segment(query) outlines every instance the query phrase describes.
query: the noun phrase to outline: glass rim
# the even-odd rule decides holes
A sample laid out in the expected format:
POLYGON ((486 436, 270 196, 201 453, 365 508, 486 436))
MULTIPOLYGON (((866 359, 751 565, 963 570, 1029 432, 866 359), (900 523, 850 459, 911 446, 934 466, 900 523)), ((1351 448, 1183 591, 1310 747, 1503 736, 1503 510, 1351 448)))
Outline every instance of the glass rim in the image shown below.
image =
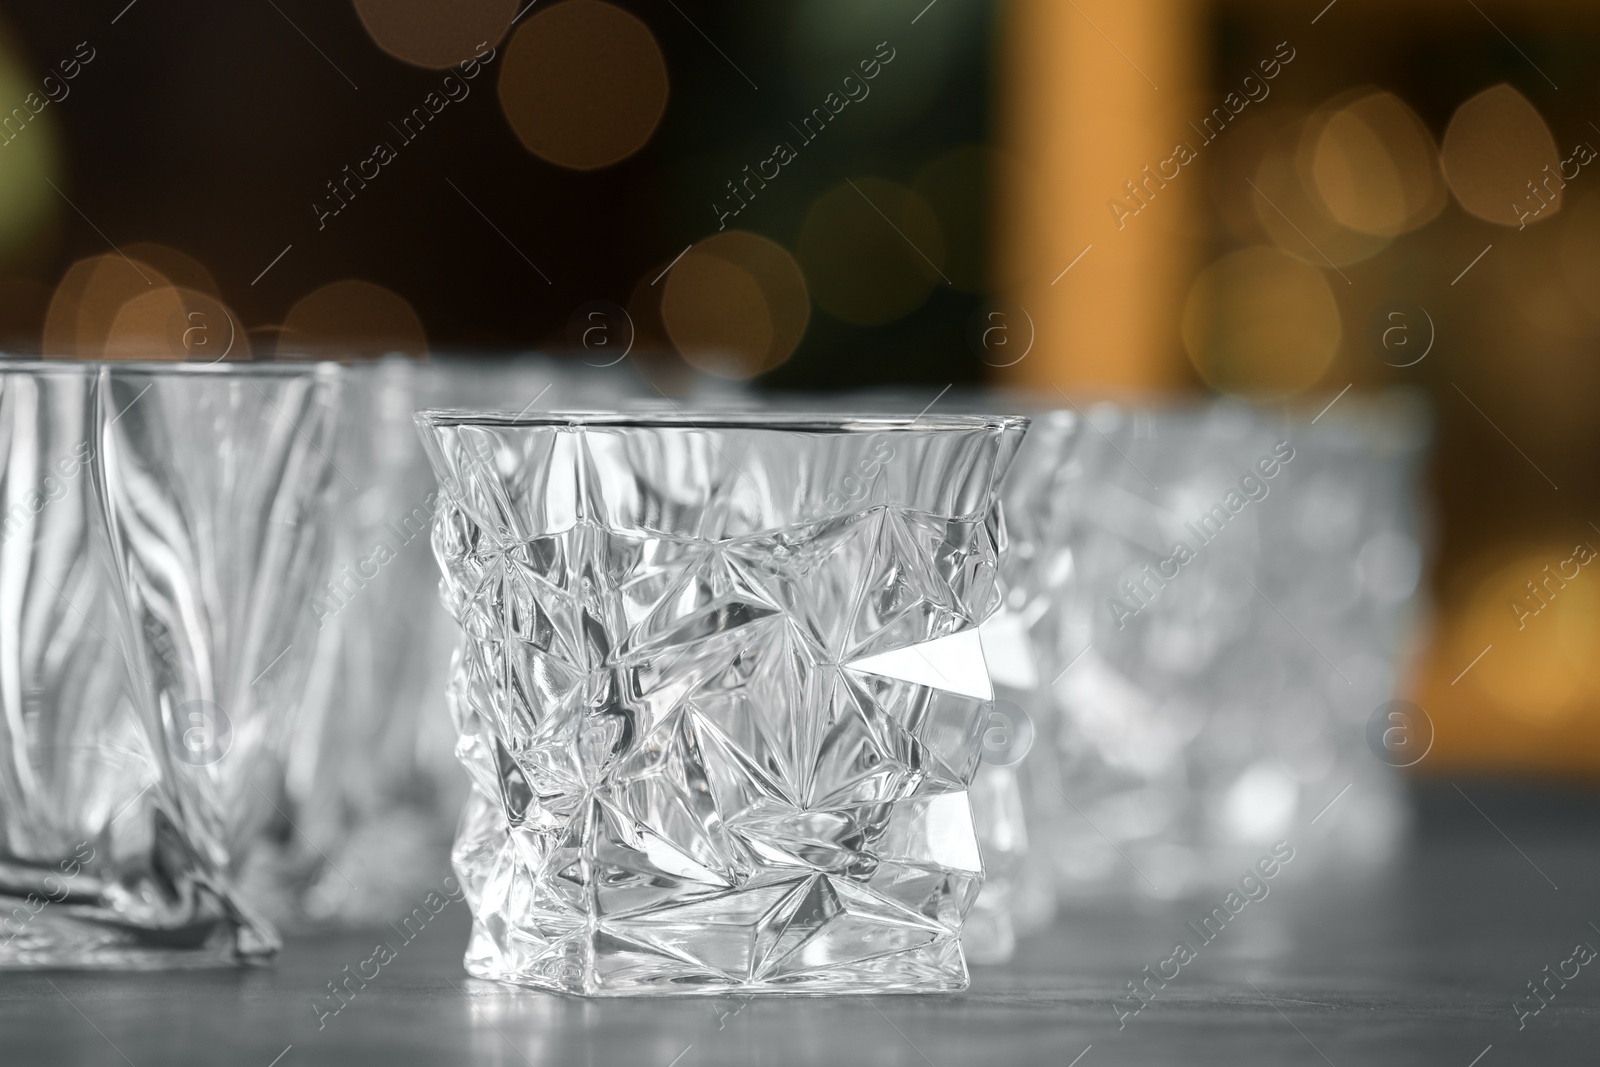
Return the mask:
POLYGON ((1031 418, 1020 415, 949 414, 912 416, 896 414, 759 411, 646 412, 598 411, 516 412, 468 409, 420 409, 413 414, 418 425, 432 429, 451 427, 580 429, 587 427, 635 429, 728 430, 768 430, 776 432, 855 433, 890 432, 950 432, 964 430, 1025 430, 1031 418))
POLYGON ((0 374, 48 374, 96 376, 103 372, 161 375, 176 377, 196 376, 231 377, 258 375, 265 377, 286 377, 322 375, 331 376, 339 373, 337 364, 327 361, 284 362, 244 360, 223 360, 212 363, 201 363, 188 361, 51 359, 0 357, 0 374))

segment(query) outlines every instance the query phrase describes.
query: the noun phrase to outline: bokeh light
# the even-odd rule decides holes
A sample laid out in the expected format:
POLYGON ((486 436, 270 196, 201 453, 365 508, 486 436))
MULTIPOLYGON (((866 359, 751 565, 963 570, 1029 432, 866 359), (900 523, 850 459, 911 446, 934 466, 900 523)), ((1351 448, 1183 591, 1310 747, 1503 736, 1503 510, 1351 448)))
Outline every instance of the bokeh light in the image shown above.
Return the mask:
POLYGON ((111 323, 103 349, 104 359, 177 360, 207 364, 228 360, 245 360, 251 357, 251 345, 236 315, 211 294, 185 287, 162 286, 136 296, 124 303, 111 323))
POLYGON ((114 321, 124 304, 138 296, 171 286, 169 279, 152 265, 112 252, 79 260, 69 267, 57 287, 46 314, 43 335, 43 352, 46 357, 101 359, 114 321))
POLYGON ((507 121, 527 149, 548 162, 579 170, 600 168, 621 161, 641 149, 659 125, 667 103, 669 84, 665 59, 649 27, 627 11, 599 0, 567 0, 531 15, 516 32, 506 50, 498 91, 507 121))
POLYGON ((1255 247, 1237 251, 1201 271, 1187 296, 1181 328, 1187 352, 1200 376, 1219 391, 1260 400, 1278 400, 1306 390, 1323 376, 1339 347, 1342 330, 1338 307, 1323 272, 1270 248, 1255 247))
POLYGON ((428 351, 426 331, 416 312, 403 297, 379 285, 360 279, 343 279, 324 286, 300 298, 286 315, 275 356, 280 359, 328 356, 339 358, 375 358, 392 353, 425 358, 428 351))
POLYGON ((1445 202, 1444 188, 1438 172, 1437 149, 1423 123, 1401 99, 1388 91, 1367 94, 1322 119, 1311 158, 1314 184, 1331 216, 1346 227, 1371 235, 1391 236, 1418 228, 1438 215, 1445 202))
POLYGON ((1260 111, 1253 107, 1243 113, 1229 130, 1226 138, 1221 138, 1208 150, 1211 154, 1204 175, 1208 188, 1209 204, 1229 234, 1242 243, 1261 243, 1271 240, 1256 214, 1260 199, 1250 185, 1257 177, 1263 160, 1268 154, 1283 151, 1284 143, 1292 143, 1292 134, 1305 117, 1303 112, 1267 104, 1260 111))
POLYGON ((1500 83, 1463 102, 1455 112, 1444 135, 1441 156, 1444 178, 1464 210, 1486 221, 1512 227, 1522 225, 1522 218, 1540 222, 1551 217, 1561 206, 1560 158, 1551 130, 1533 105, 1512 86, 1500 83))
POLYGON ((921 306, 938 282, 945 257, 945 243, 935 212, 921 196, 898 184, 873 176, 837 185, 817 199, 806 215, 797 244, 797 253, 817 305, 835 317, 857 325, 877 325, 895 321, 921 306))
POLYGON ((62 184, 53 105, 45 100, 36 113, 26 101, 42 99, 39 85, 12 48, 9 37, 0 26, 0 97, 12 111, 5 115, 10 124, 0 131, 0 263, 12 260, 56 216, 60 200, 50 181, 62 184), (25 124, 12 116, 19 113, 26 118, 25 124))
POLYGON ((722 377, 744 379, 771 369, 786 360, 802 338, 809 318, 810 306, 804 275, 789 253, 774 242, 749 232, 731 231, 705 239, 685 254, 667 276, 660 304, 661 320, 674 346, 691 366, 722 377))
POLYGON ((1577 201, 1569 211, 1561 233, 1560 259, 1568 288, 1584 306, 1591 317, 1600 323, 1600 193, 1591 193, 1577 201))
POLYGON ((1276 247, 1301 261, 1322 268, 1332 265, 1342 267, 1370 258, 1392 242, 1389 237, 1363 233, 1346 226, 1329 212, 1315 188, 1314 169, 1315 151, 1327 114, 1317 113, 1281 128, 1269 139, 1251 182, 1235 194, 1247 198, 1262 231, 1276 247))
POLYGON ((424 68, 442 69, 463 63, 479 54, 480 45, 496 45, 509 27, 517 11, 517 0, 354 0, 355 9, 369 35, 378 46, 396 58, 424 68))
POLYGON ((1492 643, 1494 648, 1465 678, 1505 716, 1531 726, 1549 727, 1593 704, 1600 681, 1593 649, 1600 644, 1600 591, 1586 573, 1564 583, 1558 576, 1547 580, 1546 566, 1554 571, 1573 556, 1574 544, 1546 543, 1519 552, 1477 584, 1456 642, 1457 655, 1469 648, 1463 663, 1492 643))
POLYGON ((684 258, 669 277, 662 301, 662 315, 669 336, 686 361, 699 369, 723 377, 744 378, 756 373, 774 338, 771 323, 759 285, 739 267, 717 257, 691 254, 684 258))
POLYGON ((173 285, 188 288, 220 298, 220 290, 209 269, 193 256, 170 246, 150 241, 139 241, 121 246, 122 252, 136 262, 154 267, 173 285))
MULTIPOLYGON (((1575 221, 1586 221, 1570 214, 1562 226, 1531 228, 1518 235, 1518 240, 1505 242, 1505 255, 1494 259, 1493 268, 1524 325, 1562 337, 1577 338, 1593 336, 1598 325, 1583 297, 1581 282, 1577 283, 1563 255, 1575 221)), ((1581 267, 1582 253, 1573 256, 1581 267)))

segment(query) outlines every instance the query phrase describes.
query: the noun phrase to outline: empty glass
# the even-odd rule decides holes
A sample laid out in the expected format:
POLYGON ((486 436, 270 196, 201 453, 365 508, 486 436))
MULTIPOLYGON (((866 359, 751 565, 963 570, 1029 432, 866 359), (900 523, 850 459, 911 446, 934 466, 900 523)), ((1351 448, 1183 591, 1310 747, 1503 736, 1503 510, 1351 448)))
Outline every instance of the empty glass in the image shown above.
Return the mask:
POLYGON ((0 600, 17 609, 5 671, 4 871, 7 890, 40 909, 0 949, 0 963, 13 966, 165 966, 243 961, 271 954, 277 936, 239 905, 232 885, 239 863, 279 789, 281 743, 292 727, 311 650, 308 585, 324 565, 335 376, 333 368, 244 365, 23 365, 1 367, 8 505, 0 600))
MULTIPOLYGON (((95 408, 98 369, 92 365, 4 362, 0 364, 0 735, 0 967, 47 967, 138 962, 161 955, 163 939, 228 942, 226 902, 195 884, 205 867, 175 840, 167 862, 157 849, 154 784, 160 771, 133 713, 126 654, 117 634, 117 596, 102 554, 103 524, 91 466, 99 455, 95 408)), ((168 824, 167 838, 182 836, 168 824)))
MULTIPOLYGON (((135 703, 152 737, 163 738, 163 797, 191 830, 194 847, 220 881, 236 876, 257 836, 281 810, 286 744, 300 722, 307 673, 315 648, 314 592, 331 544, 329 510, 340 475, 331 460, 339 368, 329 364, 112 365, 102 371, 100 399, 104 445, 102 498, 123 605, 123 636, 133 660, 135 703)), ((276 939, 263 922, 248 922, 263 943, 276 939)))
POLYGON ((424 363, 393 357, 345 367, 339 431, 331 456, 348 478, 334 522, 333 564, 311 597, 319 644, 306 701, 308 718, 293 740, 281 820, 299 827, 268 836, 280 846, 257 850, 247 879, 250 898, 283 924, 378 924, 415 906, 448 867, 451 841, 467 790, 467 779, 453 753, 455 736, 445 704, 445 686, 460 631, 438 600, 439 570, 429 545, 438 488, 411 416, 419 408, 507 403, 541 410, 587 397, 625 395, 621 371, 584 375, 544 357, 510 357, 493 361, 443 358, 424 363))
POLYGON ((991 691, 977 628, 998 606, 995 577, 1003 531, 995 497, 1027 420, 971 417, 500 415, 428 412, 418 417, 443 490, 434 536, 445 603, 467 635, 453 671, 451 703, 473 787, 453 855, 475 918, 466 964, 471 974, 588 995, 756 992, 878 993, 963 989, 967 979, 959 933, 983 879, 968 795, 991 691))
POLYGON ((1301 853, 1335 867, 1388 854, 1402 815, 1392 770, 1364 750, 1364 717, 1395 694, 1408 645, 1420 560, 1416 477, 1425 435, 1404 402, 1346 400, 1320 427, 1229 401, 1169 410, 1095 404, 1076 443, 1052 436, 1045 418, 1022 451, 1005 494, 1015 544, 1007 575, 1028 623, 1042 681, 1032 712, 1053 737, 1059 782, 1033 795, 1057 870, 1059 887, 1067 897, 1130 892, 1166 897, 1229 885, 1279 839, 1316 834, 1322 846, 1301 853), (1309 822, 1349 784, 1347 830, 1309 822))

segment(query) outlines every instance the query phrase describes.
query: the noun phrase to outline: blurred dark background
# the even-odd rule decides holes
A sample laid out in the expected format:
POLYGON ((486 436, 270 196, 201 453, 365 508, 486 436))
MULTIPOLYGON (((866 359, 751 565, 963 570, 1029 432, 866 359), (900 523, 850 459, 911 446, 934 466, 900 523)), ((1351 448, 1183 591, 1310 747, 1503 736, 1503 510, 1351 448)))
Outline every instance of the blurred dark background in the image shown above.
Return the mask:
MULTIPOLYGON (((140 241, 156 241, 187 253, 209 268, 226 302, 249 328, 282 324, 297 299, 330 282, 357 277, 399 294, 417 313, 435 349, 563 347, 574 310, 597 299, 623 306, 687 246, 717 230, 714 202, 735 203, 724 185, 769 156, 776 140, 795 142, 800 156, 734 222, 793 250, 811 204, 845 179, 872 175, 909 189, 930 165, 955 168, 933 197, 961 263, 943 266, 964 288, 923 282, 924 300, 894 321, 865 327, 815 315, 797 351, 772 378, 801 387, 979 378, 981 368, 962 339, 965 321, 980 300, 984 191, 981 153, 961 154, 990 136, 990 6, 949 0, 913 27, 895 5, 836 2, 784 5, 714 3, 618 4, 648 27, 666 61, 670 90, 658 127, 642 148, 613 165, 582 171, 556 165, 523 147, 496 94, 514 29, 488 41, 496 57, 409 143, 393 129, 447 74, 401 61, 374 42, 353 4, 270 0, 234 5, 115 0, 72 7, 7 4, 8 93, 17 100, 86 40, 96 56, 4 155, 50 139, 39 165, 60 189, 29 192, 26 221, 4 253, 6 274, 38 285, 20 286, 3 319, 18 348, 37 348, 48 293, 73 261, 140 241), (896 54, 868 90, 808 145, 791 129, 886 39, 896 54), (315 204, 336 205, 326 186, 369 157, 380 139, 397 155, 320 228, 315 204), (285 246, 289 252, 252 285, 285 246)), ((540 2, 517 23, 539 33, 540 2)), ((575 88, 565 105, 581 111, 590 95, 575 88)), ((436 9, 497 9, 496 4, 444 3, 436 9)))

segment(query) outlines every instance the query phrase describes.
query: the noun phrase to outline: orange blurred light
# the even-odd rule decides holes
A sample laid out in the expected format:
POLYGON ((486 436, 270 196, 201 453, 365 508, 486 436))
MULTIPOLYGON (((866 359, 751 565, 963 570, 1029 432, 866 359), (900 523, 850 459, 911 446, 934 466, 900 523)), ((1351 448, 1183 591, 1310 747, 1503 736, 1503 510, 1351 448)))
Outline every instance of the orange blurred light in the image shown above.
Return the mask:
POLYGON ((771 369, 787 359, 802 338, 809 318, 809 302, 804 275, 788 252, 770 240, 747 232, 731 231, 703 240, 681 258, 666 280, 660 306, 662 322, 673 343, 686 361, 704 372, 741 380, 771 369))
POLYGON ((1315 384, 1327 370, 1339 346, 1342 331, 1339 310, 1323 272, 1272 249, 1257 247, 1238 251, 1209 266, 1196 278, 1185 304, 1182 329, 1184 343, 1196 369, 1206 381, 1221 392, 1263 400, 1278 400, 1297 394, 1315 384))
POLYGON ((1569 213, 1561 236, 1560 261, 1565 277, 1568 291, 1575 295, 1595 321, 1600 322, 1600 193, 1592 193, 1578 201, 1569 213))
POLYGON ((1439 214, 1445 201, 1444 189, 1438 173, 1437 149, 1422 122, 1400 98, 1389 92, 1376 92, 1360 97, 1323 120, 1313 148, 1312 169, 1314 184, 1330 214, 1341 224, 1366 234, 1390 236, 1416 229, 1439 214))
POLYGON ((479 54, 480 46, 496 44, 508 30, 517 10, 517 0, 354 0, 355 9, 368 33, 378 46, 396 58, 420 67, 442 69, 463 63, 479 54))
MULTIPOLYGON (((1028 313, 1037 331, 1032 353, 1005 372, 1011 380, 1037 388, 1084 386, 1100 389, 1167 389, 1189 379, 1177 339, 1179 310, 1204 240, 1193 206, 1205 183, 1197 167, 1166 184, 1139 217, 1119 226, 1109 201, 1125 194, 1125 183, 1174 155, 1176 141, 1194 139, 1189 124, 1216 105, 1199 46, 1210 20, 1209 6, 1185 0, 1016 0, 998 6, 1005 59, 998 66, 1001 105, 1000 145, 1020 166, 996 173, 1002 294, 1028 313)), ((1236 134, 1231 127, 1217 141, 1218 148, 1236 134)))
POLYGON ((1464 210, 1484 220, 1507 226, 1522 226, 1525 220, 1546 219, 1560 209, 1563 183, 1558 172, 1561 162, 1553 135, 1544 119, 1525 97, 1506 83, 1482 91, 1459 106, 1444 135, 1441 158, 1445 179, 1464 210))
POLYGON ((169 287, 170 281, 156 268, 117 253, 107 253, 78 260, 67 271, 58 285, 46 315, 43 342, 43 354, 48 358, 101 358, 115 318, 124 304, 135 297, 169 287))
POLYGON ((1464 679, 1504 716, 1514 721, 1547 728, 1591 706, 1600 688, 1600 675, 1591 652, 1600 642, 1600 575, 1591 571, 1600 566, 1600 560, 1580 565, 1574 557, 1574 545, 1550 544, 1520 553, 1481 582, 1474 594, 1456 639, 1455 653, 1470 657, 1492 642, 1495 654, 1489 655, 1464 679))
POLYGON ((1270 154, 1282 154, 1307 115, 1303 112, 1270 105, 1262 111, 1242 115, 1226 138, 1218 141, 1204 178, 1208 187, 1209 207, 1231 236, 1243 243, 1263 243, 1271 240, 1257 216, 1259 199, 1249 184, 1256 179, 1263 160, 1270 154))
POLYGON ((298 299, 285 318, 276 353, 278 360, 314 357, 353 358, 377 358, 394 352, 425 359, 428 352, 426 331, 414 309, 403 297, 384 287, 359 279, 347 279, 330 283, 298 299))
POLYGON ((585 170, 609 166, 634 154, 650 139, 664 115, 669 89, 667 66, 649 26, 625 10, 600 0, 567 0, 536 13, 519 28, 507 48, 499 83, 499 95, 506 118, 526 148, 544 160, 572 169, 585 170))
POLYGON ((196 290, 220 299, 220 289, 208 268, 193 256, 167 245, 149 241, 140 241, 122 246, 122 252, 136 262, 150 265, 163 274, 172 285, 196 290))
POLYGON ((1328 116, 1320 112, 1280 130, 1259 164, 1252 182, 1237 194, 1247 198, 1263 231, 1278 248, 1301 261, 1319 268, 1349 265, 1370 258, 1389 244, 1392 238, 1360 232, 1344 224, 1331 213, 1316 190, 1314 175, 1315 152, 1328 116))
MULTIPOLYGON (((1568 239, 1588 221, 1573 211, 1561 227, 1534 228, 1505 243, 1505 255, 1494 262, 1494 269, 1524 323, 1541 331, 1564 337, 1593 337, 1599 325, 1588 307, 1597 300, 1594 294, 1585 292, 1582 281, 1574 277, 1571 266, 1582 267, 1584 257, 1594 264, 1596 253, 1592 249, 1577 251, 1568 239)), ((1534 342, 1530 336, 1528 345, 1511 342, 1524 350, 1534 342)))
POLYGON ((136 296, 122 305, 109 329, 103 352, 106 359, 154 360, 178 360, 208 364, 225 360, 248 360, 252 354, 249 342, 236 316, 213 295, 185 287, 164 286, 136 296))

